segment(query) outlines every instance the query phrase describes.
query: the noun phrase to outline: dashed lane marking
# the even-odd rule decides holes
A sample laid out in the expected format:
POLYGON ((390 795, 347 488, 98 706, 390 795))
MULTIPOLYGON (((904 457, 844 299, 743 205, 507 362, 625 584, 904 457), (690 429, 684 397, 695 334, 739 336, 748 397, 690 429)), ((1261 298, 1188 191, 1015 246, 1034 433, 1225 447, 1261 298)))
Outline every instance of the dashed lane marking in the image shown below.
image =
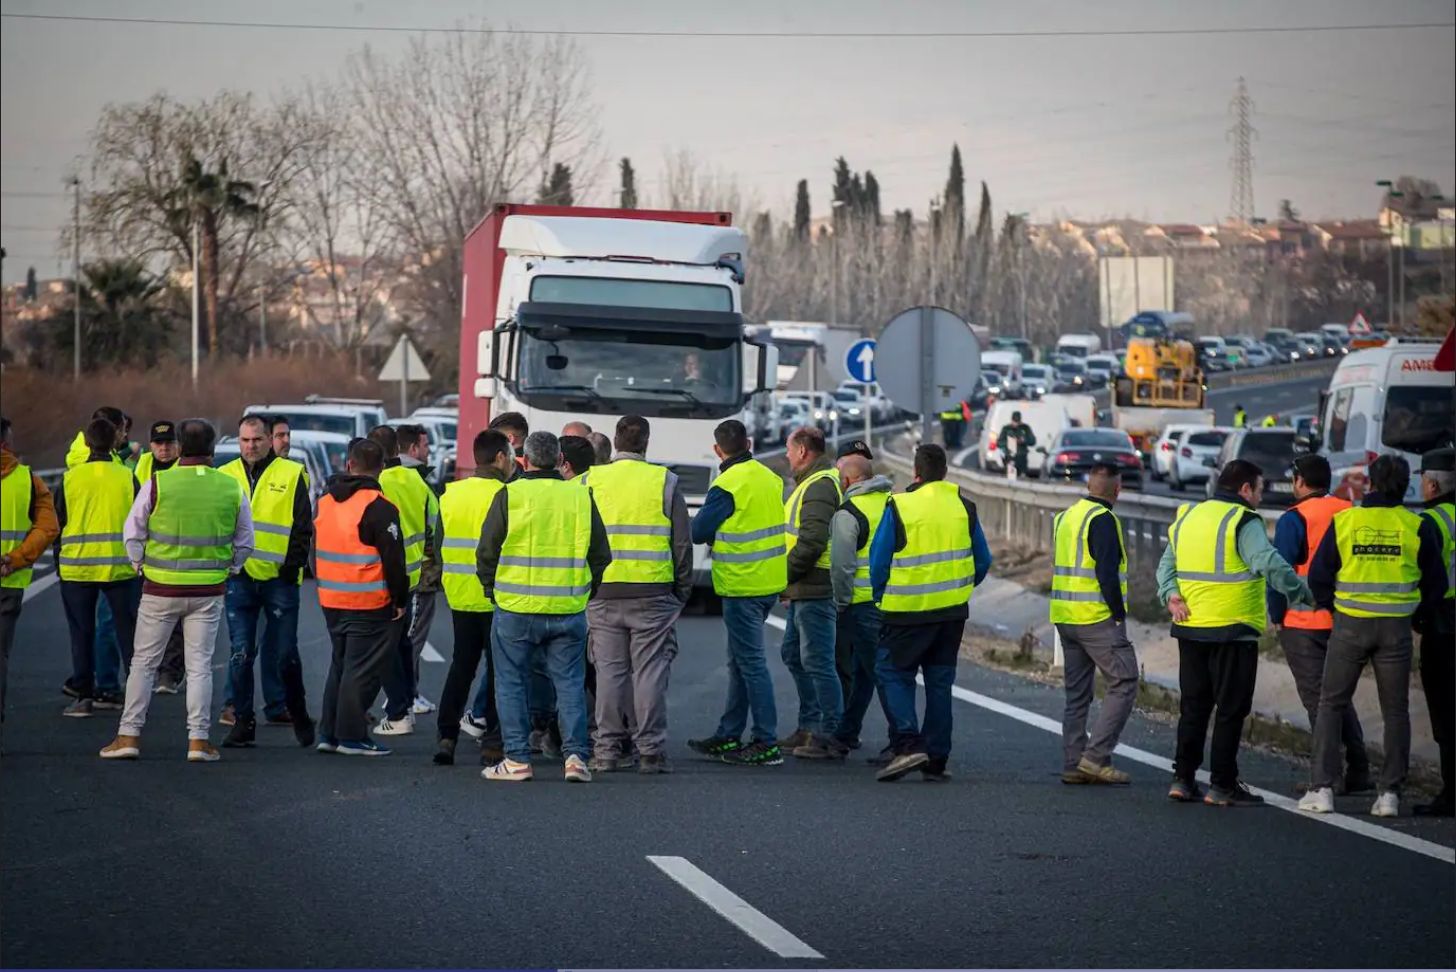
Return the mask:
POLYGON ((431 642, 427 641, 421 651, 420 657, 424 661, 438 663, 442 663, 446 660, 442 654, 435 648, 431 642))
POLYGON ((783 958, 823 959, 824 956, 683 857, 647 855, 646 859, 669 877, 765 948, 783 958))

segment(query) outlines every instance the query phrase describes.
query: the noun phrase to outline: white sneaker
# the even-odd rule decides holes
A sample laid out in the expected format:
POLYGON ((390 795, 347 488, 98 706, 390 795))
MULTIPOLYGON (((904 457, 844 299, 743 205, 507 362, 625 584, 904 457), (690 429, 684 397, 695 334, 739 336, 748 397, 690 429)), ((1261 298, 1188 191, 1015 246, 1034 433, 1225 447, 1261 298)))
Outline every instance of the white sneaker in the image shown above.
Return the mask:
POLYGON ((585 761, 575 754, 566 758, 564 766, 564 774, 566 782, 591 782, 592 774, 585 761))
POLYGON ((1397 817, 1399 813, 1399 798, 1397 793, 1390 791, 1384 791, 1379 793, 1370 810, 1371 816, 1389 818, 1397 817))
POLYGON ((483 769, 481 773, 482 778, 488 781, 526 782, 533 778, 533 771, 530 763, 522 763, 506 758, 483 769))
POLYGON ((1323 814, 1332 813, 1334 809, 1334 801, 1332 788, 1327 787, 1309 789, 1298 803, 1298 809, 1305 812, 1323 814))
POLYGON ((436 707, 432 702, 422 695, 417 695, 413 702, 411 712, 415 715, 423 715, 431 713, 435 711, 436 707))
POLYGON ((385 718, 372 728, 372 732, 377 735, 390 736, 412 734, 415 730, 415 721, 412 713, 406 713, 403 718, 396 720, 385 718))
POLYGON ((487 727, 485 723, 481 721, 477 721, 468 711, 462 718, 460 722, 460 728, 462 732, 474 739, 478 739, 482 738, 486 731, 487 727))

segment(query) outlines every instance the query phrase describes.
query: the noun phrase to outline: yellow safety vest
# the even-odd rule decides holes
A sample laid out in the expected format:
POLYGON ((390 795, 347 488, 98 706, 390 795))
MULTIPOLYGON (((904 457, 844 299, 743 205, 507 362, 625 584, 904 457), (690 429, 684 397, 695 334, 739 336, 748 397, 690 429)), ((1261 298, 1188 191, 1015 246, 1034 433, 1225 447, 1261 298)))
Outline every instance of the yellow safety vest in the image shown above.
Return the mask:
POLYGON ((1126 549, 1121 521, 1103 505, 1088 498, 1082 498, 1070 508, 1056 516, 1054 523, 1054 564, 1049 619, 1055 624, 1087 625, 1111 618, 1111 612, 1103 597, 1096 575, 1096 562, 1090 551, 1089 533, 1092 522, 1099 516, 1112 516, 1116 529, 1120 548, 1119 577, 1124 606, 1127 600, 1126 549))
POLYGON ((128 579, 135 576, 123 542, 123 531, 127 517, 135 500, 135 481, 129 469, 117 462, 86 462, 68 470, 64 475, 63 485, 67 522, 61 533, 58 573, 62 581, 105 582, 128 579))
POLYGON ((612 560, 602 579, 608 583, 662 584, 674 582, 674 572, 671 548, 671 521, 667 511, 668 503, 667 486, 669 469, 636 459, 619 459, 609 464, 593 468, 578 478, 591 489, 612 550, 612 560))
POLYGON ((418 586, 424 559, 424 547, 427 534, 435 529, 439 514, 438 500, 416 470, 397 465, 385 469, 378 478, 383 493, 398 509, 411 591, 418 586))
POLYGON ((205 586, 223 583, 229 575, 233 552, 232 542, 244 494, 232 478, 207 465, 178 465, 153 475, 154 507, 148 521, 148 536, 142 570, 147 579, 160 584, 184 586, 205 586))
POLYGON ((968 514, 955 484, 943 480, 923 484, 913 491, 895 496, 891 501, 905 533, 905 547, 893 555, 889 577, 879 606, 887 615, 922 612, 952 607, 966 603, 973 593, 975 571, 968 514))
MULTIPOLYGON (((23 464, 17 464, 0 486, 0 557, 6 557, 21 545, 33 526, 30 511, 33 495, 33 483, 30 468, 23 464)), ((25 588, 31 581, 34 570, 30 567, 25 567, 0 578, 0 588, 25 588)))
POLYGON ((451 610, 465 612, 492 612, 495 608, 485 594, 476 569, 476 554, 486 517, 497 493, 507 485, 502 480, 478 476, 450 482, 440 500, 440 512, 443 528, 442 559, 443 563, 442 586, 451 610))
POLYGON ((591 592, 591 577, 586 558, 590 542, 592 493, 573 483, 550 478, 517 478, 506 485, 508 529, 502 548, 494 585, 495 606, 513 613, 563 615, 584 611, 591 592))
MULTIPOLYGON (((811 485, 819 480, 827 478, 832 480, 836 494, 836 505, 843 500, 837 469, 826 469, 814 473, 805 478, 793 491, 784 505, 784 515, 786 527, 785 552, 791 551, 796 544, 800 529, 801 508, 804 494, 811 485)), ((830 565, 830 556, 829 545, 826 541, 825 547, 815 565, 820 568, 828 569, 830 565)))
POLYGON ((723 523, 715 534, 711 550, 711 574, 715 593, 724 597, 754 597, 780 594, 787 586, 786 548, 783 539, 786 529, 782 503, 783 479, 759 461, 751 458, 729 466, 714 480, 713 486, 729 494, 734 502, 733 512, 723 523))
POLYGON ((869 547, 883 517, 890 495, 888 491, 877 491, 848 497, 846 502, 854 507, 864 518, 867 524, 863 542, 857 550, 852 603, 856 604, 872 602, 873 598, 869 566, 869 547))
POLYGON ((1456 598, 1456 504, 1447 502, 1424 510, 1422 515, 1428 517, 1435 523, 1442 538, 1442 557, 1447 569, 1447 586, 1445 598, 1450 599, 1456 598))
POLYGON ((1265 589, 1263 580, 1252 572, 1237 550, 1238 527, 1250 510, 1243 505, 1217 500, 1182 505, 1169 529, 1170 542, 1174 550, 1178 590, 1189 608, 1190 618, 1179 625, 1192 628, 1212 628, 1241 622, 1262 633, 1266 620, 1265 589))
POLYGON ((1402 507, 1352 507, 1335 514, 1332 524, 1341 565, 1336 577, 1334 605, 1338 613, 1361 618, 1408 617, 1415 613, 1420 601, 1418 559, 1420 516, 1402 507))
POLYGON ((285 559, 294 523, 294 506, 299 479, 303 472, 302 464, 275 457, 264 470, 254 486, 249 486, 247 469, 241 457, 226 464, 219 470, 236 481, 245 494, 249 494, 255 535, 255 550, 245 563, 244 570, 251 579, 262 581, 277 578, 285 559))

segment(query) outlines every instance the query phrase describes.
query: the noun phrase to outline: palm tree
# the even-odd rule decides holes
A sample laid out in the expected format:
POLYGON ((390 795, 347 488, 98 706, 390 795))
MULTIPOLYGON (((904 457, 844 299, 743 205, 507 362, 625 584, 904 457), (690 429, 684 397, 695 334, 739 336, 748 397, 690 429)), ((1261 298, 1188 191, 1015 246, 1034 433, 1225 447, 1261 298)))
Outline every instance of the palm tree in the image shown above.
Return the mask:
POLYGON ((172 203, 170 217, 175 226, 181 227, 185 239, 195 219, 200 237, 199 271, 205 309, 209 356, 215 356, 219 347, 218 320, 219 260, 219 244, 222 227, 229 221, 257 217, 262 209, 252 200, 257 188, 253 183, 229 178, 227 158, 221 159, 215 172, 208 172, 197 158, 190 156, 171 195, 172 203))
MULTIPOLYGON (((141 261, 124 260, 100 260, 82 267, 84 285, 79 294, 82 312, 84 350, 96 361, 154 363, 166 345, 170 331, 170 320, 161 304, 165 289, 165 284, 147 272, 141 261)), ((71 332, 67 327, 63 332, 68 339, 71 332)))

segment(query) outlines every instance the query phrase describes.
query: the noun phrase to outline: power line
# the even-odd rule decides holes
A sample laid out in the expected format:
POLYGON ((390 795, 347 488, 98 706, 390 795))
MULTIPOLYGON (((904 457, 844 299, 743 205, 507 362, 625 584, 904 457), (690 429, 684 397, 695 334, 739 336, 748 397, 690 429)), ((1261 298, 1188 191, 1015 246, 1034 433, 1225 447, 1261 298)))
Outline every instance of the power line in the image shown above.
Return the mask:
POLYGON ((540 29, 515 28, 367 25, 102 16, 2 13, 4 19, 35 21, 256 29, 393 33, 475 34, 612 37, 711 38, 933 39, 944 38, 976 39, 1183 36, 1356 32, 1377 32, 1456 27, 1456 21, 1413 23, 1320 24, 1253 26, 1165 28, 932 31, 892 32, 876 31, 716 31, 540 29))

